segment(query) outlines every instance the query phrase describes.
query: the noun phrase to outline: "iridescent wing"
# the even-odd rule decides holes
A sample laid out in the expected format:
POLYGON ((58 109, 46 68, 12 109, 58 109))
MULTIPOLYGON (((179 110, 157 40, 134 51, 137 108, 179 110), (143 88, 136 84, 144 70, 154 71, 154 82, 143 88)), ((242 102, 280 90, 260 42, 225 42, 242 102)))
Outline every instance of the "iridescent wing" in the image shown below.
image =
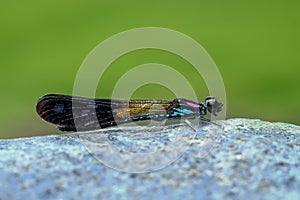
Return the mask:
POLYGON ((118 125, 116 124, 128 123, 134 121, 153 119, 148 116, 161 116, 166 114, 166 108, 170 103, 169 101, 159 100, 128 100, 130 101, 122 100, 100 99, 92 99, 88 98, 67 96, 67 95, 50 94, 42 97, 38 102, 36 108, 37 112, 41 118, 48 122, 55 124, 57 128, 63 131, 82 131, 93 130, 118 125))

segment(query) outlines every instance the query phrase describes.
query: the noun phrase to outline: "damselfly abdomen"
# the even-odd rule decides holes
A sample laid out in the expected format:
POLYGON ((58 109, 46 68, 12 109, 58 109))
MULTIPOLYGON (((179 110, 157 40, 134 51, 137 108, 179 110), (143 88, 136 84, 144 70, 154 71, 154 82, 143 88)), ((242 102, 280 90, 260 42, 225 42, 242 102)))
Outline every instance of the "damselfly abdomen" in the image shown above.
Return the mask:
POLYGON ((85 131, 103 128, 120 124, 129 123, 134 121, 151 120, 178 119, 191 119, 198 118, 202 120, 211 121, 204 117, 208 111, 214 115, 221 111, 223 104, 219 102, 212 96, 206 98, 204 102, 198 103, 182 98, 175 99, 171 101, 165 100, 124 100, 102 99, 95 99, 55 94, 49 94, 40 98, 37 104, 36 109, 40 117, 48 122, 55 124, 60 131, 85 131))

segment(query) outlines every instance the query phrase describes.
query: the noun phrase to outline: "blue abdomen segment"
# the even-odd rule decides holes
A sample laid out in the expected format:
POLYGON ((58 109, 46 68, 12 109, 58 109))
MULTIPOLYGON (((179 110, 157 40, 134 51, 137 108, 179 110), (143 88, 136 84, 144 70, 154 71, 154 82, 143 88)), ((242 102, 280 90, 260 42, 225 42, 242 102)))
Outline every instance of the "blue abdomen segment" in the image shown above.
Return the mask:
POLYGON ((168 114, 146 114, 144 115, 135 116, 131 117, 132 122, 133 121, 149 120, 161 120, 166 119, 168 114))
MULTIPOLYGON (((183 108, 185 109, 178 108, 174 108, 172 112, 170 113, 153 113, 145 114, 131 117, 129 118, 133 121, 151 120, 157 120, 172 119, 189 118, 192 116, 195 116, 195 111, 189 109, 183 108)), ((128 119, 125 121, 127 122, 130 120, 128 119)))

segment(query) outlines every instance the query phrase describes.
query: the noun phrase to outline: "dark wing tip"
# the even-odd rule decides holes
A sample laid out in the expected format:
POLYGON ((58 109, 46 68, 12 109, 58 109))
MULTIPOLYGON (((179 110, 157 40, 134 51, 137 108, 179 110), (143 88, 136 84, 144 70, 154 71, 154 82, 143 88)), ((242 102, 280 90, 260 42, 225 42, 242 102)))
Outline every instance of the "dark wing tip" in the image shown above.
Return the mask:
POLYGON ((37 112, 39 116, 43 118, 42 115, 45 111, 46 104, 50 101, 56 99, 57 99, 58 96, 62 96, 61 95, 55 94, 48 94, 46 95, 45 95, 40 98, 39 99, 36 105, 36 112, 37 112))
POLYGON ((36 111, 41 118, 46 121, 56 124, 60 124, 62 118, 63 118, 62 114, 64 110, 65 109, 70 107, 70 103, 73 97, 64 95, 56 94, 47 94, 39 99, 36 105, 36 111))

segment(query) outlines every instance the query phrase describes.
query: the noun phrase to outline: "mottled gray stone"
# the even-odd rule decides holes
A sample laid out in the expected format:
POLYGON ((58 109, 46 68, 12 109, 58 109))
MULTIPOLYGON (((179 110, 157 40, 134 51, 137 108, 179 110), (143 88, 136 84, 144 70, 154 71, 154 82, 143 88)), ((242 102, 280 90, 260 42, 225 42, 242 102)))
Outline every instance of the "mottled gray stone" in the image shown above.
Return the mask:
MULTIPOLYGON (((66 134, 27 138, 4 140, 0 140, 0 199, 142 199, 300 199, 300 127, 291 124, 266 122, 258 120, 242 119, 231 119, 217 122, 224 125, 219 129, 214 125, 201 125, 196 134, 189 126, 172 125, 155 127, 126 126, 121 130, 117 128, 104 129, 93 133, 66 134), (132 152, 133 154, 155 152, 160 150, 164 153, 171 150, 165 147, 173 143, 179 138, 181 142, 176 143, 178 148, 187 144, 192 144, 177 160, 168 165, 162 165, 162 169, 145 173, 126 173, 106 166, 111 164, 102 162, 113 162, 125 171, 141 170, 134 163, 130 163, 130 159, 124 163, 117 157, 111 157, 104 140, 109 141, 109 145, 116 147, 119 152, 132 152)), ((164 162, 161 157, 148 162, 157 165, 164 162)), ((166 160, 176 154, 166 154, 166 160)), ((147 170, 151 170, 151 166, 145 165, 147 170)))

